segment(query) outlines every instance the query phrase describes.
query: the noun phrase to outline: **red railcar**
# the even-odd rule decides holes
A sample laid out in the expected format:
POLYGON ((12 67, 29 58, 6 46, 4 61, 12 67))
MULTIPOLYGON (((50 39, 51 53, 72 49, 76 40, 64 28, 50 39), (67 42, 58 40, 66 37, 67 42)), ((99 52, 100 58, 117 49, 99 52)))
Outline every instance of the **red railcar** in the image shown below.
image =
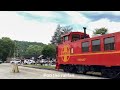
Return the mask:
POLYGON ((56 68, 62 69, 66 72, 74 72, 78 73, 79 72, 83 72, 84 74, 89 71, 94 71, 99 72, 103 73, 101 74, 108 77, 115 77, 118 73, 119 75, 120 69, 120 32, 119 32, 108 34, 103 35, 90 38, 88 34, 85 34, 81 32, 71 32, 62 36, 62 44, 59 44, 57 47, 57 63, 56 68))

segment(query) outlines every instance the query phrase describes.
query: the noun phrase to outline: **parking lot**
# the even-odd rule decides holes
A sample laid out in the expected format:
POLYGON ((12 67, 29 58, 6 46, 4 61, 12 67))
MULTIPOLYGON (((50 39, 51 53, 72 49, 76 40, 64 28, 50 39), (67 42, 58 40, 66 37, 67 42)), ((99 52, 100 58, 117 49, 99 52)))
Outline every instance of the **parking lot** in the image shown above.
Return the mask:
POLYGON ((67 73, 56 71, 51 70, 39 69, 32 68, 20 66, 17 67, 19 67, 19 71, 21 72, 17 73, 13 73, 12 70, 12 64, 8 63, 4 63, 0 64, 0 79, 104 79, 104 78, 92 76, 80 75, 79 73, 79 75, 67 73))

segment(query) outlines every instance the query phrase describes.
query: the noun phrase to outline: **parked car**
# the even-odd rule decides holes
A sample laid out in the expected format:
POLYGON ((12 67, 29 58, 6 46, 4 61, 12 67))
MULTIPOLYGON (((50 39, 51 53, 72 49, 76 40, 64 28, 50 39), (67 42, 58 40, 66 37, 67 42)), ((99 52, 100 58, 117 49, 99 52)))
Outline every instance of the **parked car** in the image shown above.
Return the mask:
POLYGON ((35 64, 35 61, 33 60, 26 59, 25 61, 24 59, 24 64, 35 64))
POLYGON ((21 64, 21 60, 17 59, 15 59, 9 62, 12 64, 21 64))
POLYGON ((47 60, 43 59, 41 59, 40 62, 41 65, 47 64, 47 60))

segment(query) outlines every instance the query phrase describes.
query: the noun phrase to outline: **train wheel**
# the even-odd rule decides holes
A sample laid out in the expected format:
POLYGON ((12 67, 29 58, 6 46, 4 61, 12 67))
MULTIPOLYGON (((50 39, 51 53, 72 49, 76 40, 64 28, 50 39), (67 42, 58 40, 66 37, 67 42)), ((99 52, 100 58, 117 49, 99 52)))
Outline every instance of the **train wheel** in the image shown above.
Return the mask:
POLYGON ((117 77, 117 72, 115 70, 105 69, 106 70, 102 70, 101 73, 103 77, 109 78, 113 78, 117 77))
POLYGON ((64 73, 65 72, 67 72, 67 69, 65 65, 63 68, 64 73))
POLYGON ((73 73, 74 71, 73 72, 73 67, 71 66, 68 67, 68 72, 73 73))
POLYGON ((107 77, 107 73, 106 69, 102 69, 101 73, 103 77, 107 77))
POLYGON ((73 73, 77 73, 76 74, 80 73, 78 69, 79 68, 74 67, 73 69, 73 73))
POLYGON ((70 67, 68 66, 64 66, 63 71, 65 72, 69 72, 70 71, 70 67))
POLYGON ((64 72, 68 72, 72 73, 73 71, 73 67, 71 66, 64 66, 63 68, 64 72))
POLYGON ((117 72, 112 70, 109 70, 108 75, 107 74, 108 78, 115 78, 117 76, 117 72))
POLYGON ((86 75, 87 71, 83 71, 83 74, 86 75))

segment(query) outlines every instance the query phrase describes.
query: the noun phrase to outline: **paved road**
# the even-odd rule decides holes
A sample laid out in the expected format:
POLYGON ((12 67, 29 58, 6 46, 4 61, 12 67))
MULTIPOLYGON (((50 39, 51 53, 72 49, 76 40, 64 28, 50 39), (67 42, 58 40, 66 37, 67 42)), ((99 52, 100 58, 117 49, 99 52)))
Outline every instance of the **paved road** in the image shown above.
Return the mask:
POLYGON ((104 79, 104 78, 92 76, 77 74, 79 75, 73 74, 72 74, 61 72, 50 70, 38 69, 26 67, 21 66, 17 66, 19 67, 19 71, 21 72, 17 73, 13 73, 12 70, 12 65, 8 63, 4 63, 0 64, 0 79, 104 79))

